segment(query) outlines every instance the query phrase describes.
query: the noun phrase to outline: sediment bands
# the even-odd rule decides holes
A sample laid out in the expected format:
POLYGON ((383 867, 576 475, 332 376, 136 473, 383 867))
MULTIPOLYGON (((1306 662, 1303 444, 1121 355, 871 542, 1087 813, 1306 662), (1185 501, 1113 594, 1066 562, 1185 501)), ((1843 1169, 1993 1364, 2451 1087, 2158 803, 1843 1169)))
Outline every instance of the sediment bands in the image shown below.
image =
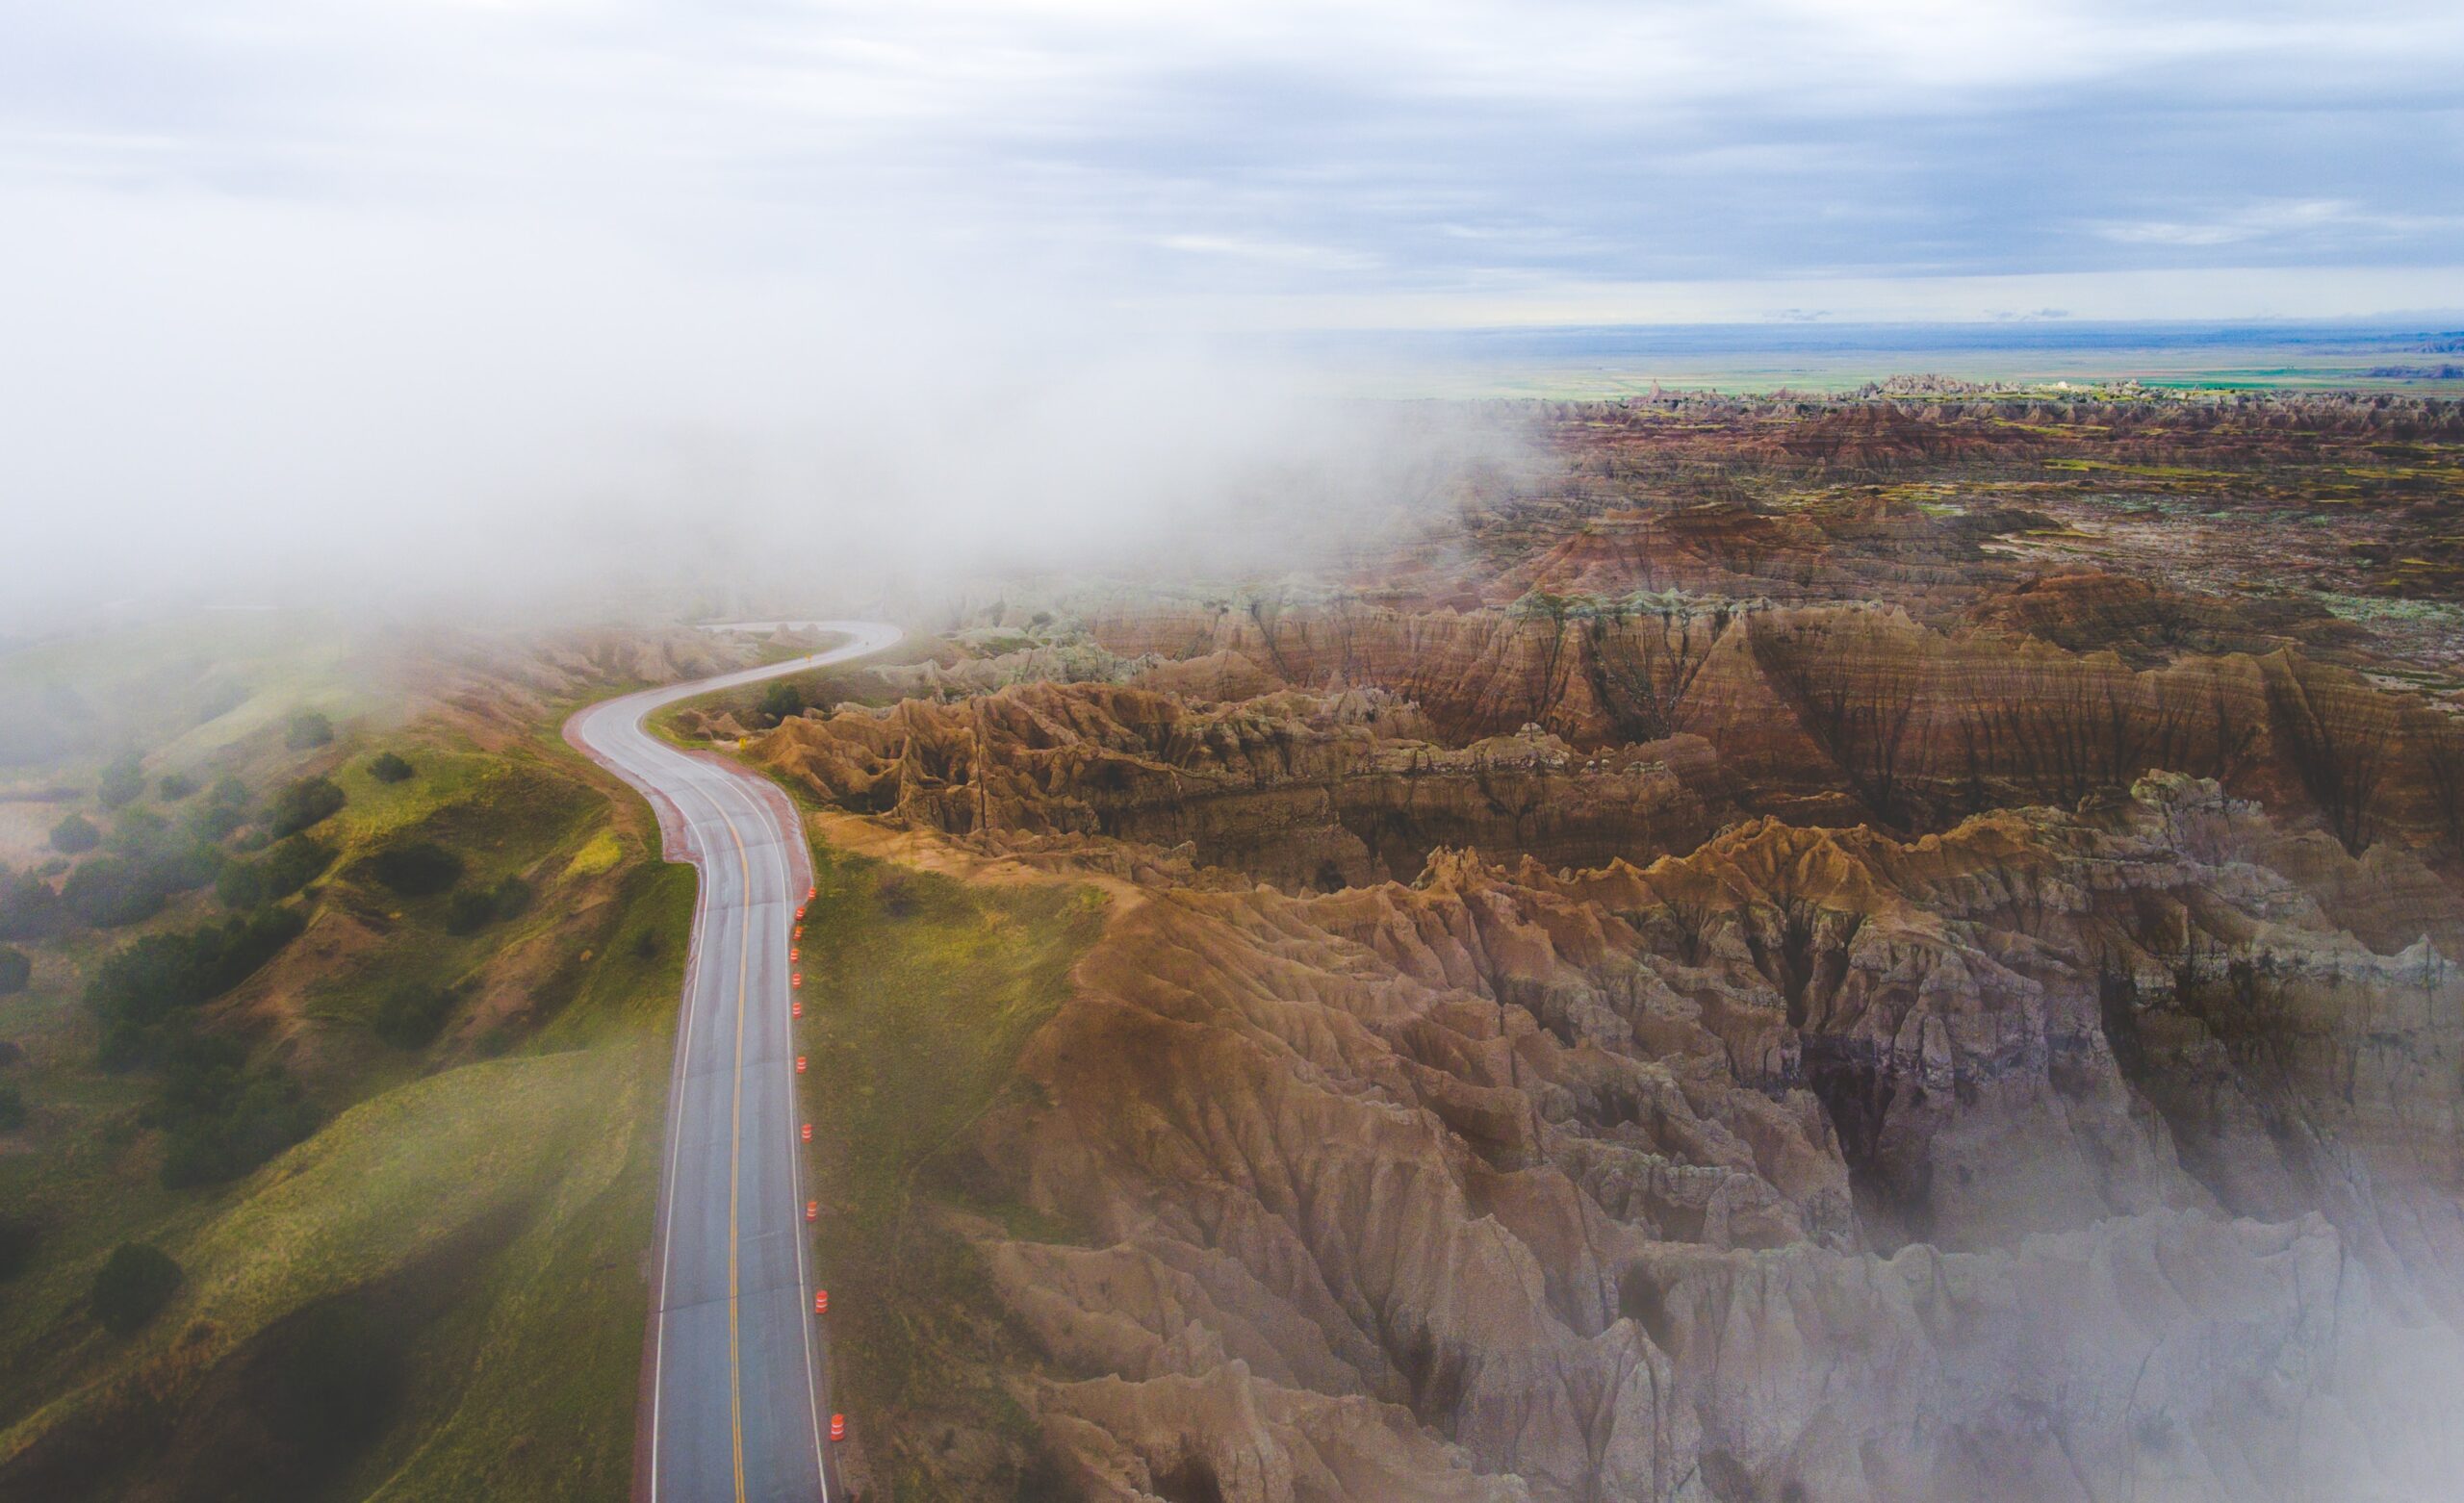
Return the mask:
POLYGON ((2464 1072, 2464 913, 2442 877, 2444 727, 2349 673, 2289 649, 2132 665, 1973 624, 1940 632, 1893 608, 1686 604, 1616 614, 1358 610, 1144 612, 1093 623, 1120 681, 1014 685, 788 720, 747 751, 838 804, 1029 869, 1113 882, 1125 902, 1018 1064, 1022 1081, 955 1151, 975 1192, 1076 1233, 1030 1238, 970 1217, 962 1227, 1040 1360, 1005 1376, 1061 1471, 1097 1497, 1630 1499, 2435 1496, 2446 1412, 2464 1376, 2459 1072, 2464 1072))
POLYGON ((1346 880, 1412 876, 1427 848, 1451 843, 1577 864, 1686 849, 1736 812, 1916 833, 1995 806, 2076 802, 2158 769, 2207 777, 2281 813, 2317 818, 2354 853, 2385 835, 2451 839, 2464 823, 2464 739, 2446 719, 2288 646, 2260 654, 2183 655, 2147 669, 1990 628, 1931 629, 1890 606, 1782 607, 1687 599, 1670 604, 1560 615, 1344 608, 1280 612, 1156 612, 1095 620, 1094 637, 1123 660, 1150 660, 1127 684, 1022 683, 994 694, 787 723, 757 751, 856 808, 902 815, 941 830, 1058 828, 1198 845, 1202 857, 1287 883, 1314 879, 1322 858, 1346 880), (1350 834, 1302 865, 1245 853, 1233 828, 1249 822, 1350 834))

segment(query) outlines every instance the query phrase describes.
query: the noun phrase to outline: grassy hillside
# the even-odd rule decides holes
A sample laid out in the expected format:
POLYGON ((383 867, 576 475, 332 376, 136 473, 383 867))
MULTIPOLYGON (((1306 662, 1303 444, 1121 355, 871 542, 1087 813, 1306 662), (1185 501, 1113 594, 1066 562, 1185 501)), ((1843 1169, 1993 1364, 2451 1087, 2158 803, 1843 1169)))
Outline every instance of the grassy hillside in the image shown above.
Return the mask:
POLYGON ((834 1395, 868 1446, 876 1476, 903 1501, 954 1496, 939 1479, 931 1443, 936 1416, 1006 1439, 1021 1481, 1035 1465, 1024 1414, 1000 1387, 994 1373, 1023 1362, 970 1247, 951 1227, 951 1216, 990 1216, 1020 1236, 1065 1236, 1021 1207, 986 1203, 945 1155, 1014 1082, 1018 1050, 1066 995, 1068 970, 1101 931, 1109 901, 1097 888, 1056 880, 986 885, 911 870, 816 845, 816 896, 806 926, 805 1024, 799 1036, 812 1063, 803 1090, 816 1143, 809 1182, 827 1209, 820 1225, 818 1275, 833 1291, 834 1395))
MULTIPOLYGON (((179 716, 102 756, 93 731, 18 777, 52 780, 101 834, 96 851, 12 862, 18 893, 50 893, 41 930, 13 944, 32 957, 30 984, 0 999, 0 1094, 21 1109, 0 1119, 0 1496, 68 1499, 608 1498, 627 1486, 665 1086, 694 879, 657 861, 647 813, 556 739, 552 722, 481 743, 446 721, 409 722, 357 689, 324 696, 329 740, 288 733, 316 674, 283 681, 259 665, 270 706, 261 723, 208 745, 179 716), (154 910, 103 925, 58 913, 59 896, 92 862, 146 862, 159 846, 179 870, 154 910), (148 1246, 176 1268, 176 1284, 115 1329, 92 1294, 122 1244, 148 1246), (140 1012, 116 1057, 94 981, 148 944, 170 958, 117 994, 140 1012), (270 956, 242 952, 243 976, 200 960, 243 923, 272 937, 270 956), (94 777, 132 751, 143 758, 141 791, 114 804, 94 777), (334 790, 302 802, 286 791, 320 778, 334 790), (159 781, 192 767, 192 789, 159 781)), ((0 675, 21 686, 77 664, 9 661, 0 675)))

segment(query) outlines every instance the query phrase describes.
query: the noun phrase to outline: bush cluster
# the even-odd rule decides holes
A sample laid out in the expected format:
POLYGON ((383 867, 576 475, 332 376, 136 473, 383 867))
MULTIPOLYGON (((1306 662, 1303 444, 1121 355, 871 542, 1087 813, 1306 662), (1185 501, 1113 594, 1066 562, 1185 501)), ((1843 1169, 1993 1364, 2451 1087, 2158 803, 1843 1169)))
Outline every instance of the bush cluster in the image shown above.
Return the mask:
POLYGON ((321 713, 314 711, 301 711, 293 715, 286 726, 285 744, 290 751, 304 752, 329 744, 334 738, 334 731, 329 719, 321 713))
POLYGON ((276 796, 268 810, 268 828, 273 837, 280 838, 310 828, 341 809, 346 801, 344 791, 330 779, 321 776, 312 776, 297 779, 285 786, 276 796))
POLYGON ((215 881, 217 898, 229 907, 244 911, 292 895, 322 873, 334 858, 334 851, 305 834, 295 834, 273 845, 262 858, 254 861, 233 861, 225 864, 215 881))
POLYGON ((0 945, 0 996, 11 995, 25 990, 30 983, 32 975, 32 960, 24 952, 13 947, 0 945))
POLYGON ((458 998, 454 988, 430 982, 404 981, 394 986, 381 1001, 372 1023, 376 1033, 388 1042, 404 1049, 419 1049, 434 1039, 450 1014, 458 998))
POLYGON ((313 1133, 317 1115, 289 1076, 278 1068, 249 1070, 243 1046, 225 1037, 191 1033, 180 1036, 172 1047, 144 1121, 165 1132, 166 1145, 161 1183, 170 1189, 221 1182, 242 1176, 313 1133))
POLYGON ((488 888, 466 888, 455 892, 447 904, 446 925, 449 931, 457 934, 473 933, 492 923, 516 916, 527 908, 531 896, 530 887, 518 876, 509 874, 488 888))
POLYGON ((763 694, 759 701, 759 712, 774 723, 801 715, 807 707, 803 692, 795 683, 782 680, 773 683, 763 694))
POLYGON ((270 907, 189 932, 144 935, 103 960, 86 983, 85 998, 103 1024, 103 1062, 117 1068, 144 1057, 161 1024, 238 985, 301 931, 305 921, 291 908, 270 907))
POLYGON ((409 841, 389 846, 367 858, 364 864, 370 876, 392 891, 406 897, 429 896, 447 890, 461 879, 465 865, 456 853, 431 841, 409 841))
POLYGON ((411 763, 398 753, 388 751, 377 754, 368 765, 369 774, 379 782, 391 784, 405 781, 415 776, 415 770, 411 763))
POLYGON ((143 793, 145 781, 141 760, 137 753, 130 752, 116 758, 104 769, 98 781, 97 798, 104 807, 116 809, 131 803, 143 793))
POLYGON ((63 917, 57 891, 36 872, 15 872, 0 866, 0 940, 38 939, 56 932, 63 917))
POLYGON ((90 1306, 96 1319, 114 1335, 128 1336, 151 1320, 168 1302, 182 1281, 182 1273, 176 1262, 161 1250, 147 1243, 122 1243, 112 1252, 97 1273, 90 1294, 90 1306))
POLYGON ((49 834, 49 842, 54 849, 64 854, 76 855, 94 850, 101 842, 101 830, 82 814, 71 812, 56 824, 49 834))

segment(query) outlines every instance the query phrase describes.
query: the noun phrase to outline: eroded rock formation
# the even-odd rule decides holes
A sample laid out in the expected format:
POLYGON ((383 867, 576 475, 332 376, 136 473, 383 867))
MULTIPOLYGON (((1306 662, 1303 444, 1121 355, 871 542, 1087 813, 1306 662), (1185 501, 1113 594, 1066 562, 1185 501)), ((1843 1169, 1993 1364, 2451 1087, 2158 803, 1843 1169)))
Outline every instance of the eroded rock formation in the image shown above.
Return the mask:
POLYGON ((1313 896, 1163 890, 1116 924, 1021 1064, 1038 1099, 985 1124, 979 1171, 1087 1234, 1081 1245, 988 1238, 988 1265, 1051 1363, 1027 1383, 1052 1443, 1099 1495, 1257 1497, 1817 1498, 2430 1496, 2449 1442, 2436 1415, 2464 1368, 2455 1336, 2464 1263, 2453 1082, 2464 1061, 2464 979, 2427 940, 2384 955, 2338 930, 2314 872, 2352 863, 2194 780, 2163 778, 2097 814, 1997 813, 1918 843, 1752 822, 1684 856, 1568 875, 1441 854, 1419 881, 1313 896))
POLYGON ((998 1474, 981 1457, 1032 1450, 1047 1491, 1112 1499, 1952 1500, 2443 1498, 2454 1490, 2464 1335, 2464 749, 2418 636, 2400 665, 2363 609, 2278 587, 2238 544, 2138 573, 2062 558, 2107 543, 2082 517, 2306 519, 2326 497, 2369 534, 2335 577, 2355 590, 2434 586, 2451 554, 2404 531, 2453 498, 2458 410, 2412 400, 2073 402, 1923 382, 1848 403, 1672 396, 1556 413, 1564 470, 1310 588, 1111 595, 978 629, 986 646, 884 675, 900 700, 789 718, 746 751, 907 850, 1108 887, 1121 902, 988 1115, 947 1154, 965 1205, 1025 1208, 1005 1221, 950 1209, 1029 1354, 998 1373, 1032 1439, 944 1440, 903 1461, 962 1493, 998 1474), (2334 455, 2339 478, 2267 464, 2334 455))

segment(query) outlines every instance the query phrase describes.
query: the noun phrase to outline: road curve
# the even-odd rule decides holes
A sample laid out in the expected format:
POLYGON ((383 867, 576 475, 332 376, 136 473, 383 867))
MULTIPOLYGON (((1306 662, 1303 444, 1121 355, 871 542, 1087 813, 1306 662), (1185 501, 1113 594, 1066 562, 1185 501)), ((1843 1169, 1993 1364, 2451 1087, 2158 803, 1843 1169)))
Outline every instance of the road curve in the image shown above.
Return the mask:
POLYGON ((852 639, 816 655, 622 696, 582 709, 565 723, 565 739, 641 792, 658 815, 667 859, 693 863, 700 877, 668 1115, 636 1449, 634 1497, 644 1503, 760 1503, 834 1497, 827 1437, 827 1370, 811 1302, 793 1073, 788 951, 794 911, 811 882, 808 853, 793 805, 776 785, 716 754, 687 752, 653 736, 643 725, 649 713, 682 699, 868 655, 899 640, 897 627, 855 621, 792 624, 852 639))

